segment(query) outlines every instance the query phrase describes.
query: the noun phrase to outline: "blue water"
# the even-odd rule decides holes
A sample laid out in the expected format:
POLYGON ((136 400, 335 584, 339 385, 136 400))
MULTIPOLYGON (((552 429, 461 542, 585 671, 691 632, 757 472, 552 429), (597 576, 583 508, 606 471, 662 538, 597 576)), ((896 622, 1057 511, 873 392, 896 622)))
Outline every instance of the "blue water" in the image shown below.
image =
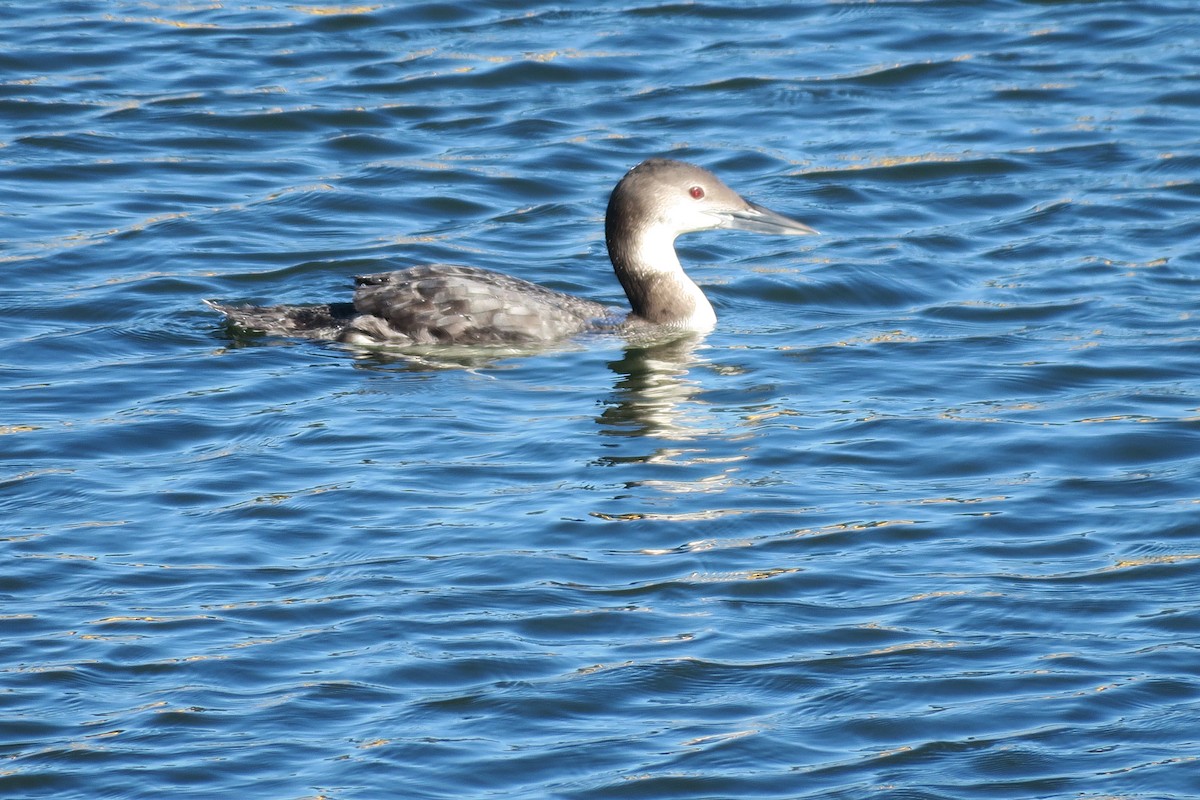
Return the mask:
POLYGON ((2 798, 867 798, 1195 798, 1200 793, 1200 9, 1190 0, 1136 2, 452 2, 415 4, 15 3, 0 9, 0 790, 2 798), (601 223, 608 190, 630 165, 659 154, 703 163, 748 197, 814 225, 823 235, 789 240, 725 232, 682 237, 679 254, 713 301, 720 323, 703 341, 649 346, 601 336, 535 354, 401 357, 233 333, 200 301, 307 302, 349 298, 351 276, 437 260, 493 268, 616 305, 624 301, 606 260, 601 223))

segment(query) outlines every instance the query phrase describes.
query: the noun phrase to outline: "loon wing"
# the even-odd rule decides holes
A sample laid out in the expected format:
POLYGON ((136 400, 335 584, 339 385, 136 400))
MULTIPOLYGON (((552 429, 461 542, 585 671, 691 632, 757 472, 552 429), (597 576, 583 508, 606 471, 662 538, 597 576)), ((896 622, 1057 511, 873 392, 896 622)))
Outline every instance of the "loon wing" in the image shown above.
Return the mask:
POLYGON ((361 344, 400 342, 420 344, 502 344, 547 341, 563 338, 593 327, 610 313, 605 306, 503 274, 479 268, 433 264, 396 271, 357 277, 354 307, 359 316, 351 320, 338 338, 345 342, 361 344))

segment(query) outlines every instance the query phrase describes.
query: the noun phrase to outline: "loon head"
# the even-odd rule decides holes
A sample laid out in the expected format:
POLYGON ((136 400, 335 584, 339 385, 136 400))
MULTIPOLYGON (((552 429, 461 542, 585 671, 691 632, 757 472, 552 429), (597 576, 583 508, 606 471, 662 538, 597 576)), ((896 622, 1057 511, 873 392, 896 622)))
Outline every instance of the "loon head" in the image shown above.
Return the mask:
POLYGON ((675 237, 684 233, 722 228, 771 234, 798 235, 818 233, 807 225, 742 198, 709 171, 695 165, 667 159, 649 159, 632 168, 617 185, 610 196, 605 222, 606 242, 613 268, 629 299, 635 317, 660 325, 695 331, 710 330, 717 320, 712 306, 697 285, 685 273, 674 250, 675 237))
POLYGON ((649 159, 632 168, 612 191, 606 217, 606 239, 611 252, 614 246, 627 247, 639 237, 670 240, 683 233, 723 228, 781 235, 817 234, 816 230, 805 224, 742 198, 708 170, 692 164, 668 159, 649 159))

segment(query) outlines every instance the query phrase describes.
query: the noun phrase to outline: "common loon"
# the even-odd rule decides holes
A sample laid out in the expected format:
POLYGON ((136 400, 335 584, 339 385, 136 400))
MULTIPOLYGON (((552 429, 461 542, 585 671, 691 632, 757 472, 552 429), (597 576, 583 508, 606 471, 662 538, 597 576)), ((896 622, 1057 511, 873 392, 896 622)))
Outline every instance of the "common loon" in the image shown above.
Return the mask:
POLYGON ((722 228, 786 235, 816 234, 811 227, 742 198, 706 169, 679 161, 652 157, 634 167, 619 182, 610 196, 605 219, 606 245, 615 272, 629 300, 632 311, 626 315, 594 302, 496 272, 472 267, 435 264, 358 277, 353 302, 312 305, 236 306, 204 301, 238 326, 277 335, 331 340, 358 345, 492 345, 549 342, 591 330, 654 327, 704 333, 715 326, 716 314, 701 289, 685 274, 674 249, 674 240, 682 233, 722 228))

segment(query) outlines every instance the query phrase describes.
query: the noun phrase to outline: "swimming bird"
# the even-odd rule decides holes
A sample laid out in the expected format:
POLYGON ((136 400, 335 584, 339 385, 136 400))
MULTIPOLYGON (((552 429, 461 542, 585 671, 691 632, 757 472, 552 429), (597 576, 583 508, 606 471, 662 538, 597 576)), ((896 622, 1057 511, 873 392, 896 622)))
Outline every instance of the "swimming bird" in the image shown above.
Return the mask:
POLYGON ((474 267, 434 264, 357 277, 353 302, 310 305, 235 306, 205 301, 237 326, 276 335, 332 340, 357 345, 492 345, 552 342, 587 331, 654 328, 705 333, 713 328, 717 318, 709 300, 681 266, 673 244, 678 234, 721 228, 785 235, 816 234, 813 228, 742 198, 705 168, 679 161, 652 157, 631 169, 614 188, 608 203, 605 222, 606 244, 613 268, 630 302, 630 311, 625 314, 595 302, 533 284, 505 274, 474 267))

